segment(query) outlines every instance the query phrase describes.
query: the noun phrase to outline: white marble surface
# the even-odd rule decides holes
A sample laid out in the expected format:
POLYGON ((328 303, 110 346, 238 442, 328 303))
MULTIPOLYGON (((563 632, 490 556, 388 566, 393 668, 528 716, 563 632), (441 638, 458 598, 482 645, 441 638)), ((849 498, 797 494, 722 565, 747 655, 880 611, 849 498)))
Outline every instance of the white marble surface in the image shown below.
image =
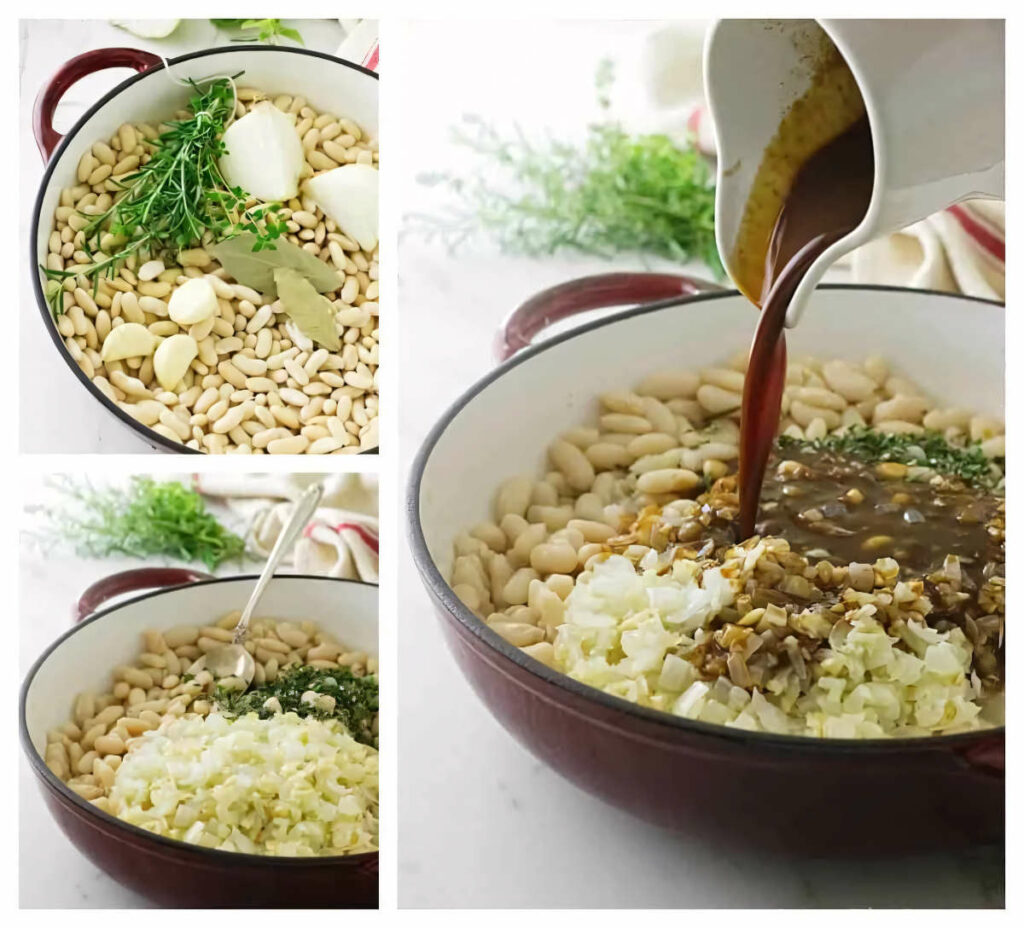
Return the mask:
MULTIPOLYGON (((534 759, 492 719, 464 681, 446 649, 407 549, 403 546, 399 593, 400 727, 399 764, 399 904, 404 907, 698 907, 993 906, 1002 904, 1002 855, 993 851, 927 856, 888 862, 800 860, 710 849, 700 842, 643 824, 581 792, 534 759)), ((417 23, 401 46, 402 75, 417 74, 417 83, 400 85, 402 131, 416 140, 416 168, 426 170, 460 162, 446 139, 446 128, 464 112, 480 112, 505 125, 516 119, 527 127, 575 134, 592 111, 592 74, 597 60, 610 53, 634 53, 649 24, 547 24, 539 35, 533 22, 491 27, 417 23), (559 82, 552 84, 547 70, 522 68, 524 48, 532 61, 559 62, 559 82)), ((634 258, 605 262, 565 258, 538 260, 505 258, 474 248, 453 256, 405 236, 401 246, 400 277, 402 388, 400 415, 403 482, 420 441, 451 400, 492 367, 491 342, 500 319, 521 300, 541 288, 579 274, 639 266, 634 258)), ((405 170, 402 206, 413 212, 432 203, 405 170)))
MULTIPOLYGON (((21 496, 27 510, 22 516, 19 576, 21 610, 19 626, 20 673, 22 677, 45 648, 72 625, 72 608, 89 584, 118 571, 145 565, 179 564, 175 561, 154 559, 147 561, 116 557, 101 559, 78 558, 72 551, 36 541, 41 521, 27 511, 31 506, 52 501, 56 497, 37 479, 23 482, 21 496)), ((32 770, 19 749, 19 901, 21 908, 133 908, 150 906, 146 900, 118 884, 79 853, 58 828, 46 808, 32 770)), ((223 564, 216 572, 218 576, 258 572, 260 566, 256 561, 223 564)), ((213 504, 210 509, 230 527, 241 530, 224 509, 213 504)))
MULTIPOLYGON (((139 47, 170 58, 187 52, 227 44, 240 32, 219 30, 208 20, 184 20, 169 38, 144 40, 103 20, 22 20, 19 25, 20 67, 19 151, 21 168, 19 253, 21 306, 20 347, 20 449, 29 452, 143 452, 153 450, 143 439, 108 413, 82 386, 57 353, 41 321, 31 284, 34 268, 27 259, 31 213, 44 168, 31 131, 31 111, 37 92, 63 62, 85 51, 105 47, 139 47)), ((54 124, 58 131, 66 131, 97 99, 132 73, 126 69, 112 69, 86 77, 71 88, 58 109, 54 124)), ((288 20, 286 24, 300 30, 308 49, 335 53, 345 35, 337 20, 288 20)))

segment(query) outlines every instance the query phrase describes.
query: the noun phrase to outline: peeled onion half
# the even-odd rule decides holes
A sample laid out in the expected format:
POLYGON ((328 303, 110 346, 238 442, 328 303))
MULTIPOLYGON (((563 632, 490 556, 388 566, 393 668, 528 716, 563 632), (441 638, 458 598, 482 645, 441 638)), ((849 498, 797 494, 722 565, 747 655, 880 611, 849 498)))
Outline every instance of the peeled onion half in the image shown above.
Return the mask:
POLYGON ((262 101, 255 104, 250 112, 232 124, 224 133, 223 140, 226 150, 219 163, 224 177, 232 187, 241 187, 244 191, 260 200, 270 202, 287 200, 297 195, 300 174, 304 164, 303 147, 295 129, 294 116, 284 113, 269 101, 262 101))
POLYGON ((360 164, 350 164, 326 171, 313 177, 306 182, 306 189, 326 215, 331 218, 345 235, 355 240, 364 251, 371 252, 376 248, 378 241, 378 170, 368 165, 360 164))

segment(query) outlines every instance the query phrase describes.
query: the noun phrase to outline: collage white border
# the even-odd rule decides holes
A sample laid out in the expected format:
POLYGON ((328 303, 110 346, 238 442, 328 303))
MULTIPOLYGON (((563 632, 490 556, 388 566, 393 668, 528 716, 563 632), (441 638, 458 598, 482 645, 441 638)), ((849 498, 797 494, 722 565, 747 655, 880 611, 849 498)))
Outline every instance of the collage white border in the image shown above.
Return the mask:
MULTIPOLYGON (((384 157, 381 191, 381 339, 385 358, 380 381, 382 420, 380 456, 279 459, 264 457, 253 472, 342 470, 379 473, 381 530, 380 620, 382 733, 381 912, 311 913, 303 917, 356 925, 401 922, 426 926, 476 925, 482 917, 495 926, 512 925, 523 917, 518 911, 418 911, 397 909, 396 847, 400 836, 396 815, 398 790, 397 739, 400 735, 398 695, 400 625, 423 616, 397 616, 398 558, 409 556, 404 537, 404 483, 400 481, 397 409, 400 397, 399 359, 400 315, 416 311, 414 306, 397 307, 399 186, 386 178, 413 169, 414 141, 404 137, 395 115, 402 87, 416 87, 416 75, 403 72, 398 35, 409 31, 389 28, 397 19, 472 19, 488 30, 503 18, 534 18, 540 31, 546 19, 653 19, 698 16, 867 16, 1007 17, 1007 163, 1024 165, 1020 131, 1024 106, 1024 8, 1021 4, 974 2, 969 5, 934 0, 929 5, 870 1, 858 3, 716 2, 712 10, 684 0, 632 0, 626 5, 602 0, 366 0, 362 2, 293 0, 286 9, 303 17, 378 17, 384 54, 381 72, 380 132, 384 157)), ((7 613, 8 628, 18 625, 18 526, 21 520, 20 476, 41 471, 115 473, 237 470, 245 465, 234 458, 211 457, 182 459, 171 455, 19 455, 18 450, 18 393, 9 380, 3 399, 6 426, 0 439, 0 473, 6 478, 0 506, 4 591, 14 591, 14 608, 7 613)), ((871 924, 896 925, 927 919, 930 926, 1001 923, 1024 902, 1019 874, 1024 873, 1020 842, 1023 802, 1019 790, 1008 788, 1006 911, 873 911, 871 924)), ((0 33, 7 112, 16 115, 19 90, 18 18, 140 17, 152 8, 124 2, 71 3, 66 0, 51 0, 35 8, 9 2, 4 9, 0 33)), ((8 345, 19 345, 16 329, 22 319, 35 319, 35 307, 20 306, 16 295, 25 247, 18 239, 18 217, 12 210, 0 227, 8 288, 6 305, 8 345)), ((8 826, 0 854, 0 900, 18 925, 52 925, 54 912, 18 909, 18 829, 8 826)), ((1016 424, 1024 390, 1024 367, 1015 351, 1024 347, 1024 314, 1010 307, 1007 317, 1007 420, 1016 424)), ((755 917, 765 928, 806 924, 861 925, 865 915, 857 910, 821 911, 764 910, 755 917)), ((7 679, 3 724, 12 759, 0 769, 9 810, 15 804, 17 767, 20 762, 15 711, 20 672, 7 679)), ((281 4, 176 0, 172 10, 183 19, 234 13, 244 16, 281 12, 281 4)), ((1024 458, 1024 429, 1010 426, 1009 433, 1011 521, 1008 573, 1015 577, 1018 558, 1015 462, 1024 458)), ((580 918, 597 927, 622 924, 621 911, 529 912, 526 916, 535 925, 580 918)), ((134 912, 82 910, 59 916, 65 924, 106 926, 139 918, 134 912)), ((281 923, 278 910, 204 915, 205 919, 226 917, 256 926, 281 923)), ((1018 727, 1011 725, 1007 742, 1008 766, 1018 782, 1024 759, 1018 727)), ((1007 182, 1012 242, 1016 241, 1021 212, 1015 166, 1007 182)), ((154 927, 177 925, 191 914, 151 909, 144 917, 154 927)), ((0 146, 0 178, 18 177, 14 146, 0 146)), ((1021 293, 1021 265, 1007 262, 1009 294, 1021 293)), ((684 921, 730 918, 719 910, 683 912, 684 921)), ((1013 636, 1008 661, 1011 680, 1024 670, 1013 636)), ((1012 683, 1009 692, 1010 718, 1016 718, 1024 700, 1012 683)), ((1011 614, 1021 597, 1014 582, 1010 591, 1011 614)), ((472 881, 473 873, 452 873, 451 881, 472 881)), ((540 63, 557 79, 558 61, 540 63)), ((538 842, 541 836, 523 835, 523 841, 538 842)), ((8 131, 27 132, 31 127, 18 125, 8 131)), ((15 367, 33 360, 15 358, 15 367)), ((442 834, 437 854, 444 854, 442 834)), ((415 379, 430 375, 427 367, 415 379)))

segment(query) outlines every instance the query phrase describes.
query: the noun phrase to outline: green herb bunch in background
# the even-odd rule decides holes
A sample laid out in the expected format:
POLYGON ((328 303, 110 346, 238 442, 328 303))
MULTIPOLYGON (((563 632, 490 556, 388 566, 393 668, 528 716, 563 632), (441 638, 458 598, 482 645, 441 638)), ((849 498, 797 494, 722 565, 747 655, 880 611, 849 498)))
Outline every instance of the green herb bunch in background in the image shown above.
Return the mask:
MULTIPOLYGON (((549 255, 565 249, 607 257, 618 253, 641 252, 681 262, 699 258, 719 277, 723 272, 715 242, 713 173, 711 166, 693 144, 682 147, 664 134, 631 135, 613 120, 590 124, 584 142, 575 144, 549 139, 533 143, 519 131, 507 138, 479 116, 467 116, 454 135, 456 142, 480 155, 481 169, 471 177, 457 177, 447 173, 422 175, 423 184, 446 188, 460 204, 441 216, 410 216, 408 229, 429 239, 440 239, 454 249, 482 229, 491 236, 503 251, 536 256, 549 255)), ((597 74, 598 103, 607 111, 612 77, 611 62, 603 62, 597 74)))
MULTIPOLYGON (((223 29, 257 30, 256 40, 274 45, 279 44, 282 38, 288 38, 304 46, 301 34, 295 29, 283 26, 283 20, 277 19, 212 19, 211 23, 223 29)), ((244 36, 234 41, 252 41, 254 36, 244 36)))
POLYGON ((207 511, 204 499, 199 493, 178 482, 159 482, 147 477, 134 477, 127 489, 120 487, 96 488, 86 482, 79 483, 61 475, 48 483, 61 492, 65 501, 60 507, 42 510, 47 522, 44 540, 71 544, 81 555, 99 557, 121 554, 141 558, 168 556, 189 563, 201 562, 211 570, 229 559, 242 557, 245 547, 244 540, 226 529, 207 511))

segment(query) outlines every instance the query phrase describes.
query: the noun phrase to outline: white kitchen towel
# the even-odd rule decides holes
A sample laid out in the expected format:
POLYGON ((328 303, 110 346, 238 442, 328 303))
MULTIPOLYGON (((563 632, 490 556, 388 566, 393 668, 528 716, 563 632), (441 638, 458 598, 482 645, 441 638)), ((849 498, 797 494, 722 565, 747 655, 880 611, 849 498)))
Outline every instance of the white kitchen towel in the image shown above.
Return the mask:
POLYGON ((958 204, 891 235, 873 241, 854 251, 849 257, 853 280, 859 282, 895 285, 954 292, 1000 301, 1005 300, 1005 203, 993 200, 974 200, 958 204))
POLYGON ((336 53, 337 57, 354 62, 374 72, 379 71, 379 54, 378 21, 370 19, 348 19, 339 21, 346 34, 336 53))
MULTIPOLYGON (((837 263, 849 269, 852 282, 893 285, 954 292, 1001 301, 1005 299, 1005 204, 1000 200, 974 200, 955 205, 896 233, 886 235, 861 247, 837 263)), ((674 23, 654 27, 648 37, 642 61, 648 105, 653 115, 650 124, 676 138, 695 139, 699 149, 713 156, 715 152, 714 130, 704 101, 701 66, 702 44, 694 34, 694 27, 674 23)))
POLYGON ((379 527, 376 477, 356 474, 322 476, 307 474, 283 475, 234 475, 214 473, 193 475, 193 486, 202 494, 219 499, 246 524, 244 535, 248 550, 258 557, 267 557, 291 511, 292 503, 312 482, 323 481, 324 491, 321 503, 303 534, 285 560, 298 573, 308 573, 377 583, 379 578, 379 527))

